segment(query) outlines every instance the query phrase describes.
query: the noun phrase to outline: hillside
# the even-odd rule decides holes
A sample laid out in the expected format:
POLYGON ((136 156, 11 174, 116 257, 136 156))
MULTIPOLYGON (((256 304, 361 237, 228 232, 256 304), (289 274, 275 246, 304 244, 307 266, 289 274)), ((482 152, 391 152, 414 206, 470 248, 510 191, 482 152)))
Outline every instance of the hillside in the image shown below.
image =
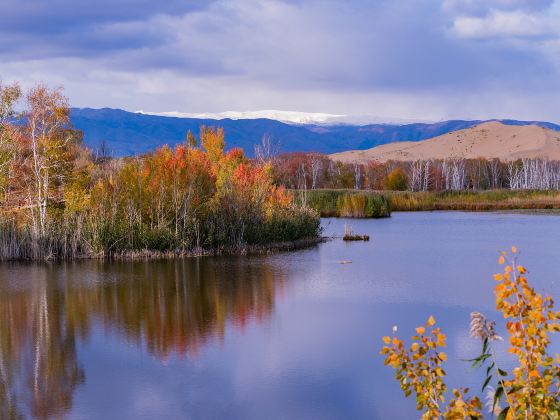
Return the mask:
POLYGON ((503 160, 514 160, 520 158, 545 158, 553 160, 560 160, 560 132, 535 125, 509 125, 496 121, 492 121, 479 124, 474 127, 456 131, 418 142, 406 141, 387 144, 375 147, 368 150, 355 150, 332 154, 332 159, 344 162, 366 162, 372 160, 383 162, 391 160, 398 161, 407 161, 433 159, 464 158, 472 159, 481 157, 489 159, 496 158, 503 160))
MULTIPOLYGON (((139 154, 152 150, 166 143, 172 145, 184 141, 188 130, 198 134, 201 125, 220 126, 225 130, 228 147, 242 147, 251 155, 255 144, 259 142, 264 134, 268 134, 278 143, 281 152, 310 151, 325 153, 332 153, 355 149, 361 150, 404 139, 411 141, 419 141, 453 131, 478 125, 480 121, 453 120, 429 124, 421 123, 399 125, 373 124, 360 126, 354 125, 295 125, 269 119, 220 119, 180 118, 142 114, 107 108, 102 109, 74 108, 71 113, 72 121, 77 128, 83 131, 85 144, 95 150, 104 140, 114 156, 121 156, 139 154)), ((559 130, 560 126, 538 121, 536 124, 559 130)), ((508 124, 529 124, 522 121, 507 121, 508 124)))

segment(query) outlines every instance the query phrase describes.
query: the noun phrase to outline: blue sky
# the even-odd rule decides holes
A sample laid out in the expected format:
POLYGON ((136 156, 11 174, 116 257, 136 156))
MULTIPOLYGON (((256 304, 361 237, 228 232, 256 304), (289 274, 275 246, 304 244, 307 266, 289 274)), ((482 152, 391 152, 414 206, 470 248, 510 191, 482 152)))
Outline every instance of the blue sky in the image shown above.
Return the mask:
POLYGON ((20 80, 25 87, 41 80, 53 86, 63 85, 74 106, 117 107, 129 110, 199 112, 272 109, 416 119, 483 118, 503 117, 560 121, 560 0, 165 0, 2 0, 2 22, 0 26, 0 77, 5 81, 20 80))

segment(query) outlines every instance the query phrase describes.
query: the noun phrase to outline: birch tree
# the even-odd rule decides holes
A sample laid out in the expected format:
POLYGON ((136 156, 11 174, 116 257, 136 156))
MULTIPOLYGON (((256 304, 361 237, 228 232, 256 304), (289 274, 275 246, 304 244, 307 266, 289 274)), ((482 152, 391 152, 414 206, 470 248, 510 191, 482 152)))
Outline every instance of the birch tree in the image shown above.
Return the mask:
POLYGON ((264 134, 262 138, 260 144, 256 144, 254 147, 254 152, 255 158, 259 164, 263 164, 272 161, 278 152, 279 147, 277 143, 273 141, 272 137, 268 134, 264 134))
POLYGON ((317 187, 319 176, 322 169, 322 165, 321 156, 317 154, 312 154, 310 155, 311 179, 311 187, 312 189, 316 189, 317 187))
POLYGON ((29 91, 27 95, 27 110, 25 114, 25 140, 29 149, 30 182, 29 195, 32 202, 32 210, 36 228, 42 236, 45 232, 47 217, 47 207, 54 188, 64 178, 68 171, 74 145, 78 139, 77 132, 71 128, 69 113, 69 104, 61 89, 50 89, 43 85, 38 85, 29 91))

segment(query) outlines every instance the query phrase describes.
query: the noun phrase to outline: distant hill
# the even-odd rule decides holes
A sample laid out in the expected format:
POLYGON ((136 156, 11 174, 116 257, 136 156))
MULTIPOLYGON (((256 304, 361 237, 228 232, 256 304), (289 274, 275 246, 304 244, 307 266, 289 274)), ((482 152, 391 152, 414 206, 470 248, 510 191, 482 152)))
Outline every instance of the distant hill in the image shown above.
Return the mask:
POLYGON ((497 121, 482 123, 473 127, 452 132, 430 139, 417 142, 400 142, 382 145, 366 150, 358 150, 348 151, 331 155, 332 159, 344 162, 365 162, 373 160, 383 162, 390 160, 399 161, 408 161, 434 159, 465 158, 475 159, 480 157, 489 159, 496 158, 507 161, 522 158, 543 158, 553 160, 560 160, 560 132, 536 125, 507 125, 497 121))
MULTIPOLYGON (((328 154, 353 149, 364 150, 379 145, 402 140, 419 141, 457 130, 475 126, 482 121, 472 121, 454 120, 435 123, 419 123, 399 125, 392 124, 348 125, 296 125, 269 119, 216 119, 181 118, 141 114, 117 109, 103 108, 104 109, 74 108, 70 111, 72 120, 77 129, 83 130, 85 144, 95 150, 104 141, 115 156, 121 156, 139 154, 155 149, 164 144, 174 145, 185 140, 188 129, 197 135, 201 125, 224 127, 227 148, 241 147, 251 156, 254 147, 265 134, 269 135, 278 143, 281 152, 314 151, 328 154)), ((504 121, 504 123, 514 125, 526 125, 531 123, 560 131, 560 126, 551 123, 541 122, 504 121)))

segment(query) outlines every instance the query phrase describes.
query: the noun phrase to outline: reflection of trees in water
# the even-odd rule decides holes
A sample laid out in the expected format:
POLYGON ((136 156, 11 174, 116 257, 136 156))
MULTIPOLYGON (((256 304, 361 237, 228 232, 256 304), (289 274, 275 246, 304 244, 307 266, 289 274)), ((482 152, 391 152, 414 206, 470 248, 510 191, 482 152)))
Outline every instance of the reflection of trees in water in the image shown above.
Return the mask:
POLYGON ((48 280, 45 274, 34 278, 33 289, 3 294, 0 303, 0 383, 2 406, 0 418, 17 418, 22 415, 20 405, 25 404, 27 414, 36 418, 59 417, 71 406, 74 388, 83 380, 83 370, 78 366, 74 332, 64 320, 63 295, 48 285, 48 280))
POLYGON ((0 271, 0 418, 17 418, 24 414, 39 418, 59 417, 71 408, 74 389, 86 379, 77 357, 76 342, 88 336, 94 322, 99 322, 106 328, 126 337, 130 341, 147 347, 149 352, 163 359, 172 354, 177 356, 196 355, 204 344, 211 339, 222 339, 228 325, 243 329, 249 319, 259 322, 271 315, 277 292, 284 290, 284 280, 270 265, 241 258, 174 260, 154 262, 110 263, 95 261, 58 267, 22 267, 10 273, 12 288, 0 271))

